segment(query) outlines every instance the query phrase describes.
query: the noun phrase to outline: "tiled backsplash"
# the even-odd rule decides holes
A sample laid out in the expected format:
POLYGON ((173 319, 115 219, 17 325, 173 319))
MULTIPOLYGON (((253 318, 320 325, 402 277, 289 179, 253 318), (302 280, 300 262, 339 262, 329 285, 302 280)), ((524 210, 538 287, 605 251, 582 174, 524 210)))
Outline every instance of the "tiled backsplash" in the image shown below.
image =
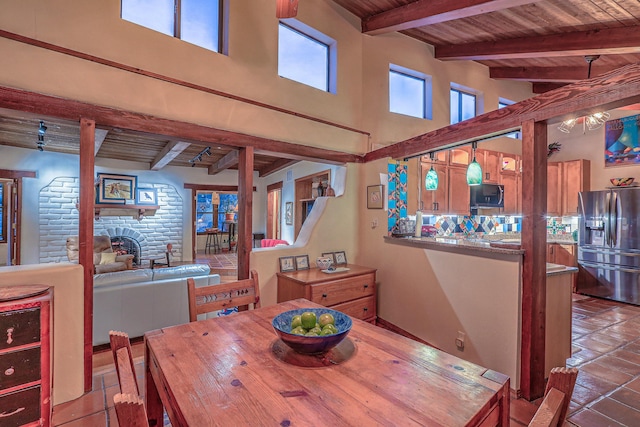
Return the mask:
MULTIPOLYGON (((449 236, 459 234, 467 235, 480 233, 481 234, 493 235, 499 233, 518 233, 522 231, 522 217, 518 216, 487 216, 483 215, 467 216, 445 216, 425 215, 423 218, 423 224, 435 227, 439 236, 449 236)), ((569 234, 578 229, 578 217, 554 217, 547 219, 547 230, 548 234, 558 235, 569 234)))

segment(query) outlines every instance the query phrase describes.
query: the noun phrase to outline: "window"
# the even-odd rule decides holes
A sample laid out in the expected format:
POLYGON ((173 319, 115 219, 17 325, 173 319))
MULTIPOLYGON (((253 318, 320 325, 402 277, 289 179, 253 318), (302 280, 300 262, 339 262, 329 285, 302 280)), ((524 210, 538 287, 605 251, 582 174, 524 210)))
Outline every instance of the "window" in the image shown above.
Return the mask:
POLYGON ((473 93, 464 91, 460 89, 451 87, 450 92, 450 123, 453 124, 475 117, 477 114, 476 102, 477 104, 476 95, 473 93))
MULTIPOLYGON (((514 104, 514 102, 501 98, 500 97, 498 107, 499 109, 514 104)), ((521 133, 520 131, 516 131, 505 135, 504 136, 516 139, 522 139, 521 133)))
POLYGON ((389 104, 390 112, 421 118, 432 119, 432 113, 431 76, 426 75, 397 65, 391 64, 389 74, 389 104))
POLYGON ((234 221, 237 220, 237 216, 238 200, 237 193, 198 192, 196 199, 196 233, 204 233, 209 228, 218 228, 222 229, 224 227, 225 217, 227 213, 233 213, 234 217, 234 221))
POLYGON ((282 21, 279 25, 278 58, 278 75, 330 93, 336 93, 336 41, 295 19, 287 19, 285 25, 282 21))
POLYGON ((0 181, 0 243, 7 243, 6 229, 5 225, 6 221, 6 208, 7 204, 5 198, 6 183, 0 181))
POLYGON ((185 41, 216 52, 222 52, 222 16, 221 9, 223 0, 121 0, 121 17, 126 20, 162 33, 179 38, 185 41))

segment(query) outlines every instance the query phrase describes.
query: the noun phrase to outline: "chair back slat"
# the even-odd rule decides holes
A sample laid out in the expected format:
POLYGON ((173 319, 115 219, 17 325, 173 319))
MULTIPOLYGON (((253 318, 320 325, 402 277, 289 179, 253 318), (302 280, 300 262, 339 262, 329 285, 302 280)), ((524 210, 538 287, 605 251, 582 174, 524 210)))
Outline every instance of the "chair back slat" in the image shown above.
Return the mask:
POLYGON ((137 381, 130 342, 128 334, 118 331, 109 331, 110 340, 110 344, 117 374, 122 393, 139 395, 139 389, 137 381))
POLYGON ((197 315, 238 306, 241 309, 247 309, 249 305, 253 305, 253 308, 260 308, 260 295, 258 275, 257 271, 251 270, 251 278, 221 284, 199 287, 195 287, 195 281, 191 278, 187 279, 187 283, 189 299, 189 316, 191 322, 197 321, 197 315))
POLYGON ((579 369, 575 368, 556 367, 551 370, 549 378, 546 387, 543 401, 529 424, 529 427, 553 427, 562 426, 565 421, 579 369))
POLYGON ((149 427, 147 416, 143 400, 136 394, 118 393, 114 395, 114 405, 119 427, 149 427))

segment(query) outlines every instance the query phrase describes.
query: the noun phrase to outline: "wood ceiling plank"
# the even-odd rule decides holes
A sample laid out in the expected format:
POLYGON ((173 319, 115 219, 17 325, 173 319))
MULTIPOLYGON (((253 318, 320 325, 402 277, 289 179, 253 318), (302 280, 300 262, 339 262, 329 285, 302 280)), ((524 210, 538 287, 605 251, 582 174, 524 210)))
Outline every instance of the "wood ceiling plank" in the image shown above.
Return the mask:
POLYGON ((524 4, 533 3, 541 0, 460 0, 453 2, 449 0, 420 0, 368 17, 362 21, 362 33, 374 35, 430 25, 455 20, 508 8, 520 6, 524 4))
POLYGON ((159 170, 168 164, 187 148, 191 145, 189 142, 179 141, 170 141, 156 157, 150 166, 150 170, 159 170))
POLYGON ((297 17, 298 7, 298 0, 277 0, 276 7, 276 18, 280 19, 297 17))
POLYGON ((547 57, 573 55, 589 55, 603 53, 640 53, 640 26, 596 30, 542 36, 511 39, 492 42, 481 42, 458 45, 435 46, 435 58, 442 60, 482 60, 547 56, 547 57))
POLYGON ((298 162, 298 160, 286 159, 282 158, 275 161, 263 167, 258 169, 259 173, 259 177, 264 177, 282 170, 298 162))
MULTIPOLYGON (((587 78, 588 70, 588 65, 585 61, 583 68, 569 67, 554 67, 550 68, 544 67, 489 67, 490 78, 497 79, 504 79, 537 82, 543 82, 572 83, 587 78)), ((607 66, 603 67, 593 65, 591 72, 591 78, 611 71, 618 67, 607 66)))
POLYGON ((208 174, 213 175, 217 174, 231 167, 238 165, 239 159, 239 150, 232 150, 219 160, 215 163, 208 167, 208 174))

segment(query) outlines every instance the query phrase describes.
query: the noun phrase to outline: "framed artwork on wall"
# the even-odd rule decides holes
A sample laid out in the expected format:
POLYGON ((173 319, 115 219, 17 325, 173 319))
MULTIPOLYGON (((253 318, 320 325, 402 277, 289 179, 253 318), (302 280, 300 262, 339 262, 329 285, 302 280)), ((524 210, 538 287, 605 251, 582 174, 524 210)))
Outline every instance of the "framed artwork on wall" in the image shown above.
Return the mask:
POLYGON ((285 217, 286 225, 293 225, 293 202, 286 202, 285 207, 285 217))
POLYGON ((97 203, 112 203, 125 204, 127 200, 135 200, 135 193, 137 185, 137 176, 108 174, 98 174, 98 185, 99 187, 97 203))
POLYGON ((380 185, 375 185, 367 186, 367 209, 383 209, 383 185, 379 184, 380 185))
POLYGON ((136 205, 157 205, 157 190, 153 188, 136 188, 136 205))

